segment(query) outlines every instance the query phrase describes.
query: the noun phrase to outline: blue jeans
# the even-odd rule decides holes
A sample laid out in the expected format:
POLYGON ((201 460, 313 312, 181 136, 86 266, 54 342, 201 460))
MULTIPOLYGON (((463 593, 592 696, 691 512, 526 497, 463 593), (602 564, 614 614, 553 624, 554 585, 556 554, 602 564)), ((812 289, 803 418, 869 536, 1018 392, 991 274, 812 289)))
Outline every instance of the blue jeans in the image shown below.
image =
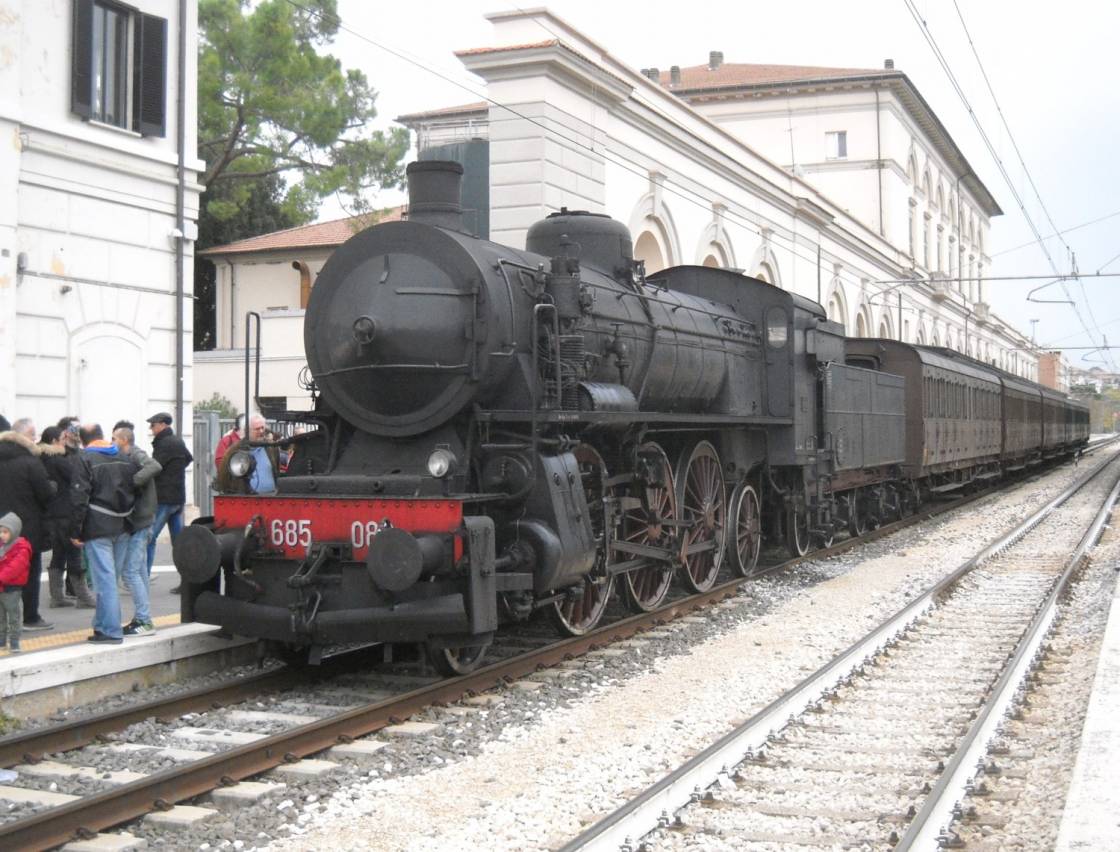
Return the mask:
POLYGON ((123 638, 119 596, 118 597, 116 565, 125 565, 130 537, 126 531, 116 536, 92 539, 85 543, 93 585, 96 595, 96 605, 93 623, 93 630, 114 638, 123 638))
POLYGON ((157 504, 157 509, 151 529, 151 537, 147 550, 147 572, 150 577, 156 549, 157 540, 165 525, 167 525, 172 543, 183 527, 182 505, 164 504, 157 504))
POLYGON ((146 563, 151 527, 133 532, 129 537, 126 559, 123 568, 123 579, 132 596, 134 607, 134 621, 142 623, 151 623, 149 580, 146 563))

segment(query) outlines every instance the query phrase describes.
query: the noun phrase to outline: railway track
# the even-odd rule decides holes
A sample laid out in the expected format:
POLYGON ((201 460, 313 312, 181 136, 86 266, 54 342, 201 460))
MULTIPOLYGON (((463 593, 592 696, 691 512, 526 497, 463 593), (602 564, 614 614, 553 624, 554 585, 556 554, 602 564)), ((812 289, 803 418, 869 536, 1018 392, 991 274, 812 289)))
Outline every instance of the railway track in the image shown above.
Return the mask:
MULTIPOLYGON (((143 774, 125 772, 102 780, 101 789, 0 825, 0 847, 16 849, 45 849, 156 812, 169 810, 174 804, 296 762, 311 755, 352 744, 353 740, 391 727, 426 708, 485 691, 639 633, 737 594, 742 578, 723 583, 704 595, 685 596, 652 613, 623 619, 577 639, 547 643, 543 637, 524 633, 496 652, 506 658, 466 677, 440 681, 399 674, 357 676, 371 667, 369 650, 338 655, 318 676, 320 683, 349 690, 350 699, 370 692, 381 700, 338 706, 324 718, 307 718, 315 713, 330 712, 321 702, 303 718, 290 714, 287 720, 256 710, 234 710, 242 720, 262 726, 270 732, 212 754, 185 748, 162 748, 162 752, 181 762, 170 768, 143 774)), ((196 691, 111 714, 0 740, 0 766, 17 767, 26 776, 48 779, 58 768, 53 756, 92 744, 141 721, 210 712, 272 692, 307 685, 308 672, 287 669, 264 673, 214 689, 196 691)), ((967 497, 885 527, 857 540, 849 540, 804 558, 815 559, 842 551, 969 502, 967 497)), ((758 573, 780 571, 804 559, 771 563, 758 573)), ((222 747, 242 738, 229 736, 211 742, 207 747, 222 747)), ((144 752, 150 757, 161 750, 152 744, 144 752)), ((118 750, 122 755, 140 744, 130 743, 118 750)))
POLYGON ((939 849, 954 839, 947 829, 963 812, 958 803, 977 790, 976 774, 985 770, 987 748, 1040 648, 1065 587, 1098 536, 1119 490, 1120 460, 1109 458, 1005 537, 998 540, 779 699, 565 846, 562 851, 818 847, 872 849, 939 849))

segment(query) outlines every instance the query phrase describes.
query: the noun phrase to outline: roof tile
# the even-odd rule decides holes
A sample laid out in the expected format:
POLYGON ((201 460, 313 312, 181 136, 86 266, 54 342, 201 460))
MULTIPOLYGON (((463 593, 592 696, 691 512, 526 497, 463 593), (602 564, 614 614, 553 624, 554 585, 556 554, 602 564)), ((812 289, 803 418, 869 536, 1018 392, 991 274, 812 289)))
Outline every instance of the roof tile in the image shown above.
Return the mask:
POLYGON ((763 85, 779 83, 852 78, 857 77, 898 75, 899 71, 892 69, 876 69, 842 68, 793 65, 723 63, 713 70, 708 64, 680 68, 680 84, 671 86, 671 71, 660 70, 659 83, 674 91, 683 91, 763 85))
MULTIPOLYGON (((303 248, 339 246, 368 224, 365 216, 356 216, 305 225, 248 238, 230 244, 209 248, 198 253, 204 256, 229 255, 303 248)), ((401 220, 404 207, 400 206, 384 211, 369 224, 401 220)))

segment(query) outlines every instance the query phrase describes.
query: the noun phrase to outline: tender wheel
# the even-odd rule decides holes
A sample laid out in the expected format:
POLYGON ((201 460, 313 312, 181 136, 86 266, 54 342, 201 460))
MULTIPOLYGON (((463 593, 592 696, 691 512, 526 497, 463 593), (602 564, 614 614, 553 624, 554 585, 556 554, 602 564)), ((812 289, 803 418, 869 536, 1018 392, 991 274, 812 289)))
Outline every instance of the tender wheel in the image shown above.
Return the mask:
POLYGON ((714 585, 722 563, 727 531, 726 491, 719 458, 713 446, 707 441, 700 441, 678 468, 677 487, 677 501, 681 519, 691 525, 684 528, 682 550, 683 571, 680 576, 686 586, 696 592, 705 592, 714 585))
POLYGON ((792 556, 797 557, 803 556, 810 550, 810 527, 808 511, 803 507, 798 507, 797 501, 786 508, 786 545, 792 556))
POLYGON ((425 643, 425 649, 429 660, 435 669, 442 675, 451 677, 469 674, 479 667, 491 642, 487 641, 479 645, 450 648, 437 647, 432 643, 425 643))
POLYGON ((734 569, 743 577, 751 577, 756 571, 762 538, 761 531, 760 506, 756 492, 749 484, 743 483, 737 489, 732 501, 732 521, 733 537, 732 560, 734 569))
POLYGON ((571 590, 563 599, 551 604, 548 608, 549 614, 559 631, 570 636, 578 636, 590 631, 598 624, 607 608, 614 586, 614 578, 605 573, 608 543, 605 498, 606 465, 598 452, 591 445, 583 444, 576 448, 575 453, 590 514, 590 521, 597 548, 596 562, 580 589, 571 590))
POLYGON ((857 489, 847 493, 845 497, 845 503, 847 515, 848 531, 852 537, 858 537, 864 535, 867 530, 867 514, 863 499, 857 489))
MULTIPOLYGON (((644 487, 645 506, 639 506, 625 511, 620 523, 618 536, 620 540, 632 543, 667 547, 673 537, 673 528, 662 522, 677 518, 676 495, 669 461, 663 449, 655 443, 646 443, 639 448, 638 455, 650 466, 652 482, 644 487)), ((647 566, 634 569, 624 574, 623 587, 627 603, 631 609, 638 612, 649 611, 660 605, 669 591, 675 566, 672 562, 649 559, 647 566)))

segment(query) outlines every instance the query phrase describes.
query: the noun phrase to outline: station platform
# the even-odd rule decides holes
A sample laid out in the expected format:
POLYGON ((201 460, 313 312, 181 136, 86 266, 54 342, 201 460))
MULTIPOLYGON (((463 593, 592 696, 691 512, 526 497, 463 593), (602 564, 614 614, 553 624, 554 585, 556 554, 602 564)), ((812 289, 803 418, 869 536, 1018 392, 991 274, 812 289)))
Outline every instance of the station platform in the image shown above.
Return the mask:
MULTIPOLYGON (((21 638, 22 655, 78 643, 85 643, 92 632, 93 609, 71 607, 53 608, 49 607, 48 580, 45 563, 41 580, 40 615, 54 627, 45 631, 23 631, 21 638)), ((179 576, 171 561, 171 547, 165 533, 158 544, 150 582, 151 608, 154 623, 158 629, 180 623, 180 596, 169 591, 179 583, 179 576)), ((121 604, 122 626, 133 618, 132 596, 122 593, 120 597, 121 604)), ((10 656, 6 649, 0 652, 0 656, 10 656)))
POLYGON ((1113 596, 1079 748, 1055 848, 1059 852, 1096 852, 1120 849, 1120 736, 1120 637, 1120 583, 1113 586, 1113 596))
MULTIPOLYGON (((93 609, 72 607, 50 609, 46 576, 42 579, 41 616, 53 625, 51 630, 22 633, 20 654, 0 653, 0 731, 5 732, 27 720, 42 719, 66 709, 159 685, 180 682, 188 678, 255 662, 258 644, 250 640, 230 637, 215 626, 198 623, 180 624, 180 596, 171 592, 180 579, 171 562, 170 543, 159 542, 150 585, 154 633, 125 638, 121 644, 96 644, 85 641, 92 635, 93 609)), ((133 614, 131 595, 121 594, 122 624, 129 622, 133 614)))

